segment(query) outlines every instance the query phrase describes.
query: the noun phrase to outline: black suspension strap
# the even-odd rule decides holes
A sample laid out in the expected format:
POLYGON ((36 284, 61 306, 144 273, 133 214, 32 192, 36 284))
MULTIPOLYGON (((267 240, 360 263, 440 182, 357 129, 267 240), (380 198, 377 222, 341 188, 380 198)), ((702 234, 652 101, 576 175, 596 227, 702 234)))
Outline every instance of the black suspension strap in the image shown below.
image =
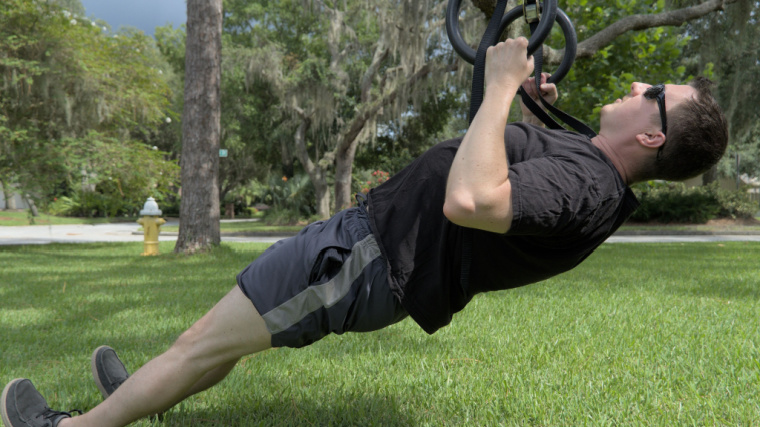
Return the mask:
MULTIPOLYGON (((534 65, 536 92, 538 99, 545 108, 577 132, 592 138, 597 135, 595 131, 581 121, 548 103, 541 94, 540 86, 543 64, 543 50, 541 45, 534 54, 534 65)), ((570 57, 574 58, 577 50, 577 41, 576 34, 571 22, 567 16, 561 9, 556 8, 556 21, 562 29, 565 37, 566 52, 564 57, 570 57)), ((524 103, 530 110, 535 115, 550 129, 565 129, 559 124, 529 96, 525 90, 521 87, 519 92, 524 103)), ((540 16, 540 11, 536 12, 536 15, 529 15, 527 11, 524 14, 525 18, 529 25, 532 33, 536 32, 540 16)), ((537 3, 535 7, 538 11, 539 7, 537 3)), ((526 0, 524 7, 529 3, 526 0)))
POLYGON ((499 30, 501 21, 501 17, 504 13, 507 5, 507 0, 498 0, 493 14, 481 40, 475 57, 470 104, 469 121, 471 123, 482 102, 484 94, 485 76, 484 78, 487 49, 492 45, 490 41, 500 36, 499 30))
MULTIPOLYGON (((543 106, 578 132, 591 137, 596 136, 595 132, 582 122, 546 102, 541 95, 540 87, 543 64, 542 46, 556 20, 562 30, 566 44, 563 58, 558 68, 546 82, 556 84, 566 76, 575 58, 577 47, 577 38, 574 27, 565 13, 557 7, 557 0, 544 0, 543 6, 536 0, 524 0, 523 5, 515 8, 504 14, 508 0, 497 0, 496 8, 482 37, 476 52, 462 39, 458 22, 461 0, 449 0, 446 13, 446 27, 448 36, 455 51, 466 61, 474 65, 469 116, 470 124, 482 104, 485 81, 485 59, 488 47, 496 45, 507 26, 520 16, 524 16, 531 29, 531 35, 527 50, 528 56, 533 55, 537 96, 543 106)), ((469 275, 472 259, 473 231, 466 228, 462 235, 462 246, 460 284, 466 290, 469 283, 469 275)), ((564 129, 521 88, 519 92, 526 107, 550 129, 564 129)))

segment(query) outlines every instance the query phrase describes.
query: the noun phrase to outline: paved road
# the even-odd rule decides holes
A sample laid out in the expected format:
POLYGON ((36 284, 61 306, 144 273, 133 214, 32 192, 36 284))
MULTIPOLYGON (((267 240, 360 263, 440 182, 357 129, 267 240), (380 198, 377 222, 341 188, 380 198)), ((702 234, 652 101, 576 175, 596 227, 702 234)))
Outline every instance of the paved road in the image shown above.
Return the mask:
MULTIPOLYGON (((82 225, 48 225, 34 226, 0 227, 0 245, 46 244, 53 243, 121 242, 140 242, 144 239, 141 234, 135 234, 141 225, 134 223, 116 223, 114 224, 82 225)), ((760 235, 672 235, 640 236, 616 235, 607 240, 610 243, 645 242, 710 242, 733 241, 760 241, 760 235)), ((229 242, 267 242, 272 243, 288 236, 228 236, 222 235, 222 241, 229 242)), ((160 235, 160 241, 175 241, 177 237, 175 232, 174 235, 160 235)), ((168 225, 177 225, 170 222, 168 225)))

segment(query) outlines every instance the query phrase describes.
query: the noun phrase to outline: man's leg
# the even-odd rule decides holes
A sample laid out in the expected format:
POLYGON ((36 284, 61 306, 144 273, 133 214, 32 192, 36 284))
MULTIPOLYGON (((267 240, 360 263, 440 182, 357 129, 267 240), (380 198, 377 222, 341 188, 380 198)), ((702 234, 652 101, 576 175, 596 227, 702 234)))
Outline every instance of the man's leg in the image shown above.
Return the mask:
POLYGON ((110 396, 99 405, 84 415, 60 421, 59 427, 84 426, 102 427, 126 425, 140 418, 164 411, 191 394, 206 389, 221 380, 242 356, 271 348, 271 337, 262 319, 251 302, 236 285, 220 302, 183 334, 179 338, 168 351, 149 362, 137 371, 110 396))
MULTIPOLYGON (((91 364, 93 377, 104 399, 110 396, 120 385, 124 383, 129 376, 129 372, 127 368, 119 358, 114 349, 105 345, 99 347, 94 351, 91 359, 91 364)), ((218 367, 206 373, 196 384, 192 386, 186 395, 182 400, 190 396, 207 389, 224 379, 236 365, 239 359, 236 359, 218 367)))
POLYGON ((185 396, 180 399, 180 401, 186 398, 203 391, 217 384, 227 376, 237 364, 240 358, 237 359, 222 365, 208 372, 189 389, 185 396))

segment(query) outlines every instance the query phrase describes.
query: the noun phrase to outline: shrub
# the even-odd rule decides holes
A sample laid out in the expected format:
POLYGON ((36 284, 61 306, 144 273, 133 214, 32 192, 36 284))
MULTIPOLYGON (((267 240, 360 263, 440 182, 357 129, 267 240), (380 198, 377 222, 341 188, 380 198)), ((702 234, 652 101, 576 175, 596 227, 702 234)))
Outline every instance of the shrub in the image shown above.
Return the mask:
POLYGON ((718 197, 720 204, 720 210, 718 213, 718 218, 730 218, 735 219, 739 218, 744 219, 749 218, 753 218, 758 211, 758 203, 750 198, 750 194, 745 191, 740 190, 738 191, 718 191, 718 197))
POLYGON ((80 208, 80 204, 77 197, 69 198, 71 197, 62 196, 60 197, 54 198, 54 201, 48 205, 47 211, 50 215, 59 216, 72 216, 79 212, 80 208))
POLYGON ((248 211, 251 215, 255 213, 264 218, 267 223, 274 224, 291 224, 312 218, 316 213, 316 197, 314 189, 307 174, 298 174, 290 178, 271 175, 266 182, 252 181, 246 186, 237 189, 227 197, 240 204, 241 212, 250 206, 260 204, 265 205, 269 208, 261 212, 257 210, 248 211))
POLYGON ((48 212, 58 215, 95 217, 96 216, 111 217, 137 214, 144 204, 148 197, 153 197, 162 205, 164 199, 172 195, 175 183, 179 177, 179 168, 175 161, 165 159, 167 154, 138 141, 128 140, 120 140, 92 131, 82 138, 64 138, 56 142, 55 150, 51 149, 47 162, 56 164, 59 170, 50 178, 51 186, 55 184, 45 203, 48 212))
POLYGON ((756 203, 750 200, 749 195, 743 191, 733 191, 720 189, 717 183, 706 186, 687 188, 683 183, 661 182, 651 181, 633 186, 634 192, 641 203, 640 207, 634 212, 630 219, 634 221, 647 222, 653 221, 667 223, 673 222, 688 223, 704 223, 712 219, 723 218, 752 218, 758 208, 756 203))
POLYGON ((366 194, 373 188, 387 181, 390 177, 390 173, 382 170, 355 170, 352 176, 352 180, 354 193, 359 192, 366 194))

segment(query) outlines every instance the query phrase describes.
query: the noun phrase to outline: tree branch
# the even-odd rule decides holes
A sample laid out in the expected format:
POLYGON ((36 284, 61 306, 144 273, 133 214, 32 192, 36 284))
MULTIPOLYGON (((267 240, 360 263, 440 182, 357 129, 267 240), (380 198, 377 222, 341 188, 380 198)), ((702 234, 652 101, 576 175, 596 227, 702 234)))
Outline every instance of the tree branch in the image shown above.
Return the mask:
POLYGON ((371 84, 373 79, 377 73, 382 63, 389 54, 389 50, 384 38, 378 42, 371 63, 361 78, 360 85, 361 90, 360 99, 362 103, 366 103, 370 101, 370 96, 371 84))
POLYGON ((328 49, 330 53, 330 68, 336 75, 339 81, 344 81, 348 79, 348 75, 340 65, 348 53, 348 45, 345 49, 340 49, 341 35, 345 27, 344 17, 346 13, 335 8, 330 7, 321 0, 313 0, 329 17, 330 24, 328 33, 327 42, 328 49))
MULTIPOLYGON (((347 150, 357 137, 369 120, 375 115, 379 113, 382 108, 394 102, 396 98, 404 87, 412 86, 418 81, 425 77, 430 73, 434 71, 431 63, 427 63, 410 75, 403 84, 398 85, 392 90, 386 93, 364 108, 356 115, 348 126, 346 131, 340 137, 334 152, 339 152, 347 150)), ((448 66, 441 72, 452 72, 458 69, 460 61, 454 61, 456 62, 448 66)))
POLYGON ((316 178, 321 172, 309 156, 306 146, 306 135, 308 130, 311 126, 311 119, 310 114, 306 113, 303 109, 296 105, 292 107, 296 112, 300 120, 294 138, 296 151, 296 155, 306 171, 312 178, 316 178))
MULTIPOLYGON (((638 31, 661 26, 680 26, 687 22, 719 10, 724 10, 726 5, 734 3, 739 0, 708 0, 697 5, 655 14, 640 14, 628 16, 617 21, 578 44, 576 58, 590 58, 600 50, 612 43, 614 39, 629 31, 638 31)), ((564 49, 554 49, 544 44, 543 54, 545 64, 558 65, 564 56, 564 49)), ((495 0, 473 0, 473 2, 488 18, 493 12, 495 0)))
MULTIPOLYGON (((680 26, 688 21, 696 19, 715 11, 724 10, 726 5, 736 2, 738 0, 710 0, 695 6, 654 14, 637 14, 619 20, 589 38, 578 44, 577 58, 589 58, 602 48, 608 45, 617 37, 629 31, 634 31, 663 26, 680 26)), ((557 64, 561 59, 562 55, 558 55, 557 64)), ((558 53, 564 54, 564 50, 558 53)))

